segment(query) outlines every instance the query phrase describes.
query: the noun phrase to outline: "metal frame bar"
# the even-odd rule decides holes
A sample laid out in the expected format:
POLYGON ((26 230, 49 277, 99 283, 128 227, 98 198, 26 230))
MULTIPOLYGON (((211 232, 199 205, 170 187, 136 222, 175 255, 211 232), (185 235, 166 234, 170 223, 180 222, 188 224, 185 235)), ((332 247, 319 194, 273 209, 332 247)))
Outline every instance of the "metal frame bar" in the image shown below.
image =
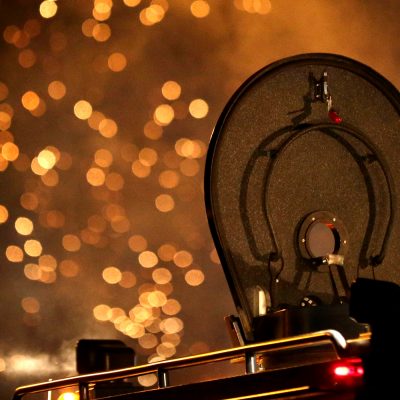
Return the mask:
POLYGON ((98 373, 88 374, 25 386, 17 388, 13 396, 13 400, 21 400, 25 395, 69 387, 79 385, 80 400, 89 400, 89 386, 96 383, 154 373, 157 375, 158 383, 158 387, 161 388, 169 386, 168 379, 168 371, 170 370, 220 361, 224 361, 244 356, 246 368, 246 374, 252 374, 257 372, 256 363, 256 355, 267 351, 318 343, 319 342, 330 341, 339 358, 345 355, 347 344, 345 339, 339 331, 331 330, 325 330, 302 335, 285 338, 229 349, 197 355, 171 360, 163 361, 156 363, 98 373))

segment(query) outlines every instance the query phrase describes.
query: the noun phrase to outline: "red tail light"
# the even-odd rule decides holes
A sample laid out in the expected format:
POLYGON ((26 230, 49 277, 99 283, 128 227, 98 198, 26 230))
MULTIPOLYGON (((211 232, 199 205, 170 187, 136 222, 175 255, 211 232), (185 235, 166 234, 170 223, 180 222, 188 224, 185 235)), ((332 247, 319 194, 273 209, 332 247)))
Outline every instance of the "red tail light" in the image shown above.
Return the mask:
POLYGON ((354 358, 356 359, 351 359, 343 360, 334 364, 333 371, 336 378, 359 378, 363 377, 364 373, 364 369, 362 365, 362 360, 358 358, 354 358))

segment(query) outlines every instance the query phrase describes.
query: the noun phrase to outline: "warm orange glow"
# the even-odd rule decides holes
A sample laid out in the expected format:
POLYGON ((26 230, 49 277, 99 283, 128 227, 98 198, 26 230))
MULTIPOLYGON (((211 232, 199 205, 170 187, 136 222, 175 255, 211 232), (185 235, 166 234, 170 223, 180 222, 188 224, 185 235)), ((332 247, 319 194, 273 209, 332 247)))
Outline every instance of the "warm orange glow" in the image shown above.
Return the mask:
POLYGON ((0 204, 0 224, 4 223, 8 220, 9 214, 9 213, 6 207, 5 206, 0 204))
POLYGON ((41 176, 41 179, 42 181, 46 186, 53 187, 57 186, 59 182, 59 177, 58 172, 54 170, 49 170, 45 175, 41 176))
POLYGON ((111 309, 108 305, 102 304, 101 304, 94 307, 93 312, 94 317, 98 320, 101 321, 107 321, 112 317, 112 313, 111 309))
POLYGON ((24 274, 28 279, 33 280, 40 280, 42 276, 42 272, 38 264, 29 263, 25 265, 24 270, 24 274))
POLYGON ((201 0, 196 0, 191 4, 190 8, 193 15, 198 18, 203 18, 210 14, 210 7, 207 1, 201 0))
POLYGON ((150 121, 145 124, 144 129, 144 135, 148 138, 153 140, 157 140, 161 138, 163 134, 163 128, 159 125, 157 125, 154 121, 150 121))
MULTIPOLYGON (((22 207, 28 210, 34 210, 38 207, 39 201, 39 200, 36 194, 32 192, 27 192, 22 194, 20 199, 20 203, 22 207)), ((0 213, 1 215, 1 210, 0 213)))
POLYGON ((24 49, 19 53, 18 57, 18 61, 20 65, 24 68, 28 68, 32 67, 35 64, 37 59, 36 55, 33 50, 29 49, 24 49))
POLYGON ((40 176, 45 175, 48 171, 48 170, 39 165, 38 158, 36 157, 32 160, 31 165, 31 169, 35 174, 40 176))
POLYGON ((141 266, 145 268, 153 268, 158 262, 158 258, 156 254, 154 252, 150 251, 144 251, 140 253, 138 259, 141 266))
POLYGON ((169 212, 173 210, 175 206, 175 202, 172 196, 167 194, 162 194, 158 196, 157 196, 155 200, 155 204, 157 209, 161 212, 169 212))
POLYGON ((94 39, 99 42, 104 42, 108 40, 110 38, 111 34, 111 30, 109 25, 105 23, 98 23, 100 24, 96 24, 93 28, 92 34, 94 39))
POLYGON ((12 119, 10 114, 6 112, 2 111, 0 111, 0 131, 4 131, 10 128, 12 119))
POLYGON ((109 118, 104 118, 104 119, 100 121, 98 129, 102 136, 109 138, 110 138, 116 135, 118 131, 118 127, 115 121, 109 118))
POLYGON ((114 191, 120 191, 124 186, 124 178, 119 173, 113 172, 106 176, 105 183, 106 186, 109 190, 114 191))
POLYGON ((88 119, 91 115, 93 110, 91 105, 88 101, 84 100, 80 100, 74 104, 74 113, 77 118, 84 120, 88 119))
POLYGON ((122 273, 121 280, 118 282, 121 287, 129 289, 135 286, 137 282, 136 276, 131 272, 129 271, 125 271, 123 272, 122 273))
POLYGON ((40 102, 40 98, 39 97, 35 92, 31 91, 26 91, 28 92, 25 92, 21 99, 21 100, 23 107, 30 111, 32 111, 39 107, 40 102))
POLYGON ((55 100, 59 100, 63 98, 66 94, 66 87, 64 83, 56 80, 57 81, 52 81, 48 86, 48 90, 49 96, 55 100))
POLYGON ((168 299, 166 303, 162 306, 162 311, 163 309, 164 314, 169 315, 174 315, 178 314, 181 310, 181 306, 179 302, 177 300, 173 299, 168 299))
POLYGON ((78 236, 71 234, 67 234, 63 236, 62 240, 62 244, 65 250, 69 251, 70 252, 78 252, 81 247, 81 242, 78 236))
POLYGON ((122 274, 119 268, 112 266, 105 268, 102 273, 102 276, 105 281, 109 284, 116 284, 121 281, 122 277, 122 274))
POLYGON ((97 150, 94 157, 95 163, 99 166, 103 168, 107 168, 108 167, 112 164, 113 160, 113 156, 111 152, 109 150, 105 149, 101 149, 97 150))
POLYGON ((1 154, 4 159, 11 162, 16 160, 18 158, 19 154, 19 149, 17 145, 11 142, 6 142, 1 148, 1 154))
POLYGON ((156 268, 152 273, 152 277, 155 282, 159 284, 165 284, 171 281, 172 277, 172 275, 170 271, 168 269, 164 268, 156 268))
POLYGON ((97 21, 96 20, 92 18, 87 18, 82 24, 82 32, 85 36, 90 37, 94 36, 93 35, 93 30, 96 25, 97 25, 97 21))
POLYGON ((79 272, 79 265, 75 261, 66 259, 60 262, 59 269, 60 273, 64 276, 70 278, 77 276, 79 272))
POLYGON ((165 294, 163 292, 159 291, 154 291, 149 294, 148 299, 150 306, 155 307, 161 307, 166 304, 167 300, 167 298, 165 294))
POLYGON ((132 235, 128 240, 128 244, 130 249, 134 252, 140 253, 147 249, 147 241, 143 236, 139 235, 132 235))
MULTIPOLYGON (((147 375, 142 375, 138 377, 138 381, 141 386, 146 387, 150 387, 156 384, 158 380, 156 375, 154 374, 145 374, 147 375)), ((127 1, 129 0, 125 0, 123 1, 127 1)))
POLYGON ((189 112, 194 118, 199 119, 203 118, 208 114, 209 108, 207 103, 202 99, 194 99, 189 105, 189 112))
POLYGON ((140 4, 141 2, 141 0, 123 0, 124 4, 129 7, 134 7, 140 4))
POLYGON ((156 347, 158 343, 158 340, 155 334, 147 333, 137 340, 142 348, 149 349, 156 347))
POLYGON ((24 249, 27 255, 31 256, 32 257, 39 257, 41 254, 43 249, 41 244, 38 240, 32 239, 28 240, 24 243, 24 249))
POLYGON ((182 320, 176 317, 171 317, 162 321, 160 325, 161 331, 168 334, 176 333, 180 332, 183 328, 183 324, 182 320))
POLYGON ((40 304, 38 300, 36 298, 32 297, 24 297, 21 301, 21 305, 25 312, 33 314, 36 313, 38 313, 40 309, 40 304))
POLYGON ((103 170, 99 168, 95 167, 91 168, 87 171, 86 178, 89 184, 93 186, 100 186, 104 184, 105 180, 105 174, 103 170))
POLYGON ((160 246, 157 252, 157 253, 161 260, 166 261, 172 261, 177 250, 176 250, 175 246, 172 245, 167 243, 160 246))
POLYGON ((155 123, 161 126, 166 126, 170 124, 174 118, 174 109, 168 104, 162 104, 157 107, 154 113, 154 119, 155 123))
POLYGON ((202 271, 197 269, 195 269, 188 271, 185 275, 185 280, 189 286, 197 286, 201 285, 204 281, 205 277, 203 272, 202 271))
POLYGON ((44 115, 47 109, 47 108, 46 104, 43 99, 39 99, 39 103, 38 107, 33 110, 30 111, 32 115, 36 117, 40 117, 44 115))
POLYGON ((127 62, 125 55, 121 53, 117 52, 112 54, 108 57, 108 66, 112 72, 119 72, 125 69, 127 62))
POLYGON ((100 124, 105 118, 104 114, 98 111, 93 111, 91 115, 88 120, 88 124, 92 129, 97 130, 99 129, 99 126, 100 124))
POLYGON ((59 400, 79 400, 79 395, 77 393, 71 392, 64 392, 56 399, 59 400))
POLYGON ((9 93, 9 91, 7 85, 2 82, 0 82, 0 101, 2 101, 6 99, 9 93))
POLYGON ((15 228, 18 233, 22 235, 29 235, 32 233, 33 229, 33 222, 28 218, 24 217, 20 217, 16 219, 15 224, 15 228))
POLYGON ((180 179, 178 174, 174 171, 171 170, 167 170, 162 172, 159 176, 159 182, 160 186, 169 189, 175 188, 179 183, 180 179))
POLYGON ((28 19, 25 23, 23 29, 30 38, 33 38, 39 35, 41 31, 41 27, 40 22, 36 19, 28 19))
POLYGON ((181 268, 185 268, 191 265, 193 261, 193 258, 191 253, 187 251, 183 250, 175 253, 173 260, 176 265, 181 268))
POLYGON ((51 210, 47 212, 46 211, 45 217, 48 227, 55 228, 60 228, 64 226, 65 224, 65 217, 63 213, 57 210, 51 210))
POLYGON ((5 254, 7 259, 11 262, 16 262, 14 263, 20 262, 23 260, 24 256, 23 252, 21 248, 15 245, 10 245, 6 247, 6 252, 5 254))
POLYGON ((175 100, 179 98, 181 94, 181 87, 177 82, 173 81, 168 81, 163 84, 162 89, 162 93, 164 97, 168 100, 175 100))
POLYGON ((151 167, 144 165, 138 160, 137 160, 132 163, 132 172, 136 177, 141 178, 145 178, 149 176, 151 172, 151 167))
POLYGON ((143 148, 139 153, 138 158, 139 156, 139 161, 145 166, 149 167, 153 166, 157 162, 158 158, 157 152, 154 149, 150 148, 143 148))
POLYGON ((54 271, 57 267, 57 260, 52 255, 48 254, 43 254, 45 255, 40 256, 38 260, 39 267, 40 267, 42 271, 49 272, 54 272, 54 271))
POLYGON ((40 4, 39 9, 40 15, 44 18, 50 18, 56 15, 58 7, 56 1, 50 0, 45 0, 40 4))
POLYGON ((158 345, 156 350, 158 355, 162 357, 167 358, 171 357, 176 353, 176 349, 174 345, 172 343, 166 342, 159 345, 158 345))
POLYGON ((55 154, 51 151, 47 149, 41 151, 38 155, 37 159, 40 166, 45 169, 48 170, 54 167, 56 163, 56 158, 55 154))

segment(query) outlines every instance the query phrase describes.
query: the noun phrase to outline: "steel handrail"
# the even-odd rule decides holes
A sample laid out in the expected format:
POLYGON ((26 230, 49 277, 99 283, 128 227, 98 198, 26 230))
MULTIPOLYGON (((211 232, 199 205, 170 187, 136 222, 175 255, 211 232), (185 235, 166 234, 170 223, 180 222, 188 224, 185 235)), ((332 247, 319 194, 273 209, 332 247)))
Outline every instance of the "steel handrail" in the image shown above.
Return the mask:
POLYGON ((13 396, 13 400, 18 400, 22 399, 24 395, 64 388, 79 385, 80 400, 89 400, 89 393, 88 389, 90 384, 143 375, 153 373, 157 375, 159 389, 168 386, 167 371, 188 366, 192 366, 242 357, 245 357, 246 365, 246 373, 252 373, 256 372, 254 367, 255 363, 256 355, 270 350, 277 350, 289 347, 309 344, 313 344, 324 341, 330 341, 334 348, 339 358, 344 355, 347 345, 346 341, 342 334, 335 330, 326 330, 254 344, 202 354, 170 360, 163 361, 156 363, 103 372, 87 374, 24 386, 17 388, 13 396))

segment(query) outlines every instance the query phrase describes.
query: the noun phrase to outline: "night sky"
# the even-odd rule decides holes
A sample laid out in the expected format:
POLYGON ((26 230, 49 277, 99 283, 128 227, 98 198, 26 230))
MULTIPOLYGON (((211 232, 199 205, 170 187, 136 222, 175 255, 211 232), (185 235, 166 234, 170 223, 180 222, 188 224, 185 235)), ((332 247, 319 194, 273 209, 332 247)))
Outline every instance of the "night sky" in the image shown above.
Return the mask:
POLYGON ((236 312, 210 235, 204 206, 203 179, 206 150, 215 124, 225 104, 244 80, 270 62, 299 53, 322 52, 341 54, 369 65, 399 87, 400 44, 400 5, 399 1, 343 0, 68 0, 62 1, 0 0, 0 272, 1 276, 0 373, 0 398, 9 398, 17 385, 75 375, 75 344, 81 338, 119 338, 136 351, 139 364, 230 347, 223 317, 236 312))

